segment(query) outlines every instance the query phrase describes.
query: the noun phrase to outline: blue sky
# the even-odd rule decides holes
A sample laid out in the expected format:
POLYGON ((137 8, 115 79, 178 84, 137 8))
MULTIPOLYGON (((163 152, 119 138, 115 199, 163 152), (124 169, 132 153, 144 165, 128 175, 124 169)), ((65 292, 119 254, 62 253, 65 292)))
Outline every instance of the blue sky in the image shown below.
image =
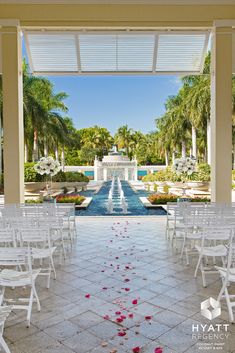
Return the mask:
MULTIPOLYGON (((103 126, 109 129, 113 135, 121 125, 127 124, 132 128, 146 133, 155 130, 155 118, 160 117, 164 112, 164 104, 168 96, 176 94, 180 86, 180 79, 175 76, 144 76, 139 76, 47 76, 54 84, 55 93, 62 91, 66 92, 69 96, 66 101, 69 110, 68 114, 73 120, 75 125, 78 129, 95 125, 103 126)), ((25 46, 23 40, 23 56, 27 58, 25 46)))
POLYGON ((54 84, 55 88, 55 92, 64 91, 69 95, 66 103, 69 108, 69 116, 73 119, 74 123, 77 128, 82 128, 95 125, 95 124, 106 127, 113 133, 116 131, 119 126, 126 124, 135 129, 146 133, 155 129, 154 119, 160 116, 164 111, 164 102, 168 96, 176 94, 180 86, 180 81, 177 77, 171 76, 71 76, 61 76, 57 77, 51 76, 49 78, 54 84))

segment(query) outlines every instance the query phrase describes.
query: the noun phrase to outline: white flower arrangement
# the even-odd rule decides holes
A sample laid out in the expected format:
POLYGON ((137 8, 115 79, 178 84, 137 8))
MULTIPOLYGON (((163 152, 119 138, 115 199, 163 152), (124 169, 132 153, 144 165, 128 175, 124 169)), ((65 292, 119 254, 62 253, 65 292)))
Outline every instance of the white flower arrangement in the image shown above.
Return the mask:
POLYGON ((189 176, 192 175, 196 168, 196 161, 190 158, 191 157, 187 157, 185 158, 175 159, 173 166, 173 168, 175 171, 177 175, 185 175, 189 176))
POLYGON ((35 164, 34 168, 38 174, 39 173, 40 175, 44 175, 44 174, 52 176, 56 175, 60 170, 60 163, 52 157, 48 156, 50 157, 44 157, 40 158, 39 162, 35 164))

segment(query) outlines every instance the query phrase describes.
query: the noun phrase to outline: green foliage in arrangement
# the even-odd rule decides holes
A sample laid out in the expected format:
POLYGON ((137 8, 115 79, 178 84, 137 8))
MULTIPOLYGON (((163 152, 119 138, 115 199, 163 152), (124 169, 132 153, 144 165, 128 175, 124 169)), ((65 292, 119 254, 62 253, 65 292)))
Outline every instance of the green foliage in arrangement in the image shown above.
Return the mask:
POLYGON ((199 164, 197 168, 197 172, 193 173, 190 178, 190 180, 197 181, 205 182, 209 182, 210 180, 210 173, 211 169, 209 164, 203 163, 204 164, 199 164))
POLYGON ((232 180, 235 181, 235 170, 233 170, 232 173, 232 180))
POLYGON ((72 194, 68 195, 60 195, 56 197, 56 202, 59 203, 74 203, 76 205, 81 205, 82 203, 85 199, 85 197, 80 195, 72 194))
POLYGON ((38 198, 39 199, 31 199, 25 200, 25 204, 39 204, 43 203, 43 200, 42 200, 38 198))
MULTIPOLYGON (((82 173, 76 172, 65 172, 61 171, 54 176, 53 175, 52 181, 55 182, 89 182, 89 178, 82 173)), ((34 168, 34 163, 25 163, 25 182, 42 182, 46 180, 46 175, 41 175, 36 172, 34 168)))
MULTIPOLYGON (((162 182, 168 181, 172 182, 176 182, 185 181, 185 176, 183 179, 173 171, 171 167, 167 167, 166 169, 158 171, 158 172, 144 176, 142 180, 144 182, 153 182, 157 181, 162 182)), ((195 172, 190 176, 188 176, 187 180, 190 181, 194 181, 209 182, 210 180, 210 166, 207 164, 199 164, 197 167, 197 172, 195 172)))
POLYGON ((174 181, 172 182, 180 181, 180 177, 173 171, 171 167, 167 167, 166 169, 162 170, 159 171, 152 174, 148 174, 142 178, 142 181, 145 182, 151 182, 158 181, 162 182, 167 181, 174 181))
MULTIPOLYGON (((152 204, 156 205, 165 204, 168 202, 177 202, 177 201, 179 197, 174 195, 168 194, 164 195, 166 194, 158 195, 160 194, 153 194, 149 196, 148 199, 152 204)), ((202 198, 196 197, 191 199, 190 198, 190 202, 209 202, 211 201, 207 198, 202 198)))
POLYGON ((45 175, 42 175, 38 174, 34 168, 35 163, 31 162, 27 162, 29 163, 25 163, 24 170, 24 176, 25 182, 42 182, 46 180, 45 175))

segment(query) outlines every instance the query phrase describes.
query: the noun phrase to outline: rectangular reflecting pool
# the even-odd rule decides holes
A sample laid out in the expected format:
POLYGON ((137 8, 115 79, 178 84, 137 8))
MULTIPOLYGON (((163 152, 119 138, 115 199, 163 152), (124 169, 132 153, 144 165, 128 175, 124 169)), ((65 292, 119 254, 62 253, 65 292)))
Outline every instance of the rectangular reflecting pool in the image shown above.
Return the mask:
POLYGON ((119 202, 118 196, 114 196, 114 202, 113 212, 111 213, 108 212, 108 199, 109 191, 111 186, 111 182, 105 182, 97 194, 95 191, 91 190, 81 192, 80 194, 88 197, 92 197, 93 199, 91 203, 87 209, 76 210, 76 215, 83 216, 133 216, 147 216, 145 215, 154 216, 162 216, 166 215, 166 211, 161 207, 150 209, 146 208, 142 203, 138 197, 148 197, 148 192, 143 190, 139 191, 134 191, 131 187, 127 181, 121 181, 122 187, 127 205, 127 213, 123 213, 120 201, 119 202))

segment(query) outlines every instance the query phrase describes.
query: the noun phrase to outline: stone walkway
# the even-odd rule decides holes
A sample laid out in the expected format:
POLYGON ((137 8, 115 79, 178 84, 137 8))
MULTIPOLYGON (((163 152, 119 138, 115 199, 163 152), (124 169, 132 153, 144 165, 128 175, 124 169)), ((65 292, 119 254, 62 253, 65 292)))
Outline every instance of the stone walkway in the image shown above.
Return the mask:
MULTIPOLYGON (((192 324, 198 325, 208 322, 200 315, 200 302, 211 296, 216 297, 221 286, 217 275, 212 277, 207 288, 202 288, 200 275, 196 281, 193 276, 195 262, 187 267, 173 252, 165 238, 165 218, 107 218, 88 219, 84 218, 78 219, 79 236, 74 251, 62 266, 57 265, 58 280, 51 282, 50 290, 45 289, 45 279, 39 279, 37 285, 42 307, 40 314, 34 308, 31 327, 26 329, 25 312, 12 313, 7 320, 4 333, 12 353, 122 353, 127 352, 160 353, 203 352, 199 345, 200 341, 192 340, 192 324)), ((230 325, 228 338, 220 353, 235 353, 235 325, 230 325)), ((221 318, 213 320, 213 324, 228 323, 226 306, 223 305, 221 318)), ((211 343, 207 339, 202 342, 211 343)))

